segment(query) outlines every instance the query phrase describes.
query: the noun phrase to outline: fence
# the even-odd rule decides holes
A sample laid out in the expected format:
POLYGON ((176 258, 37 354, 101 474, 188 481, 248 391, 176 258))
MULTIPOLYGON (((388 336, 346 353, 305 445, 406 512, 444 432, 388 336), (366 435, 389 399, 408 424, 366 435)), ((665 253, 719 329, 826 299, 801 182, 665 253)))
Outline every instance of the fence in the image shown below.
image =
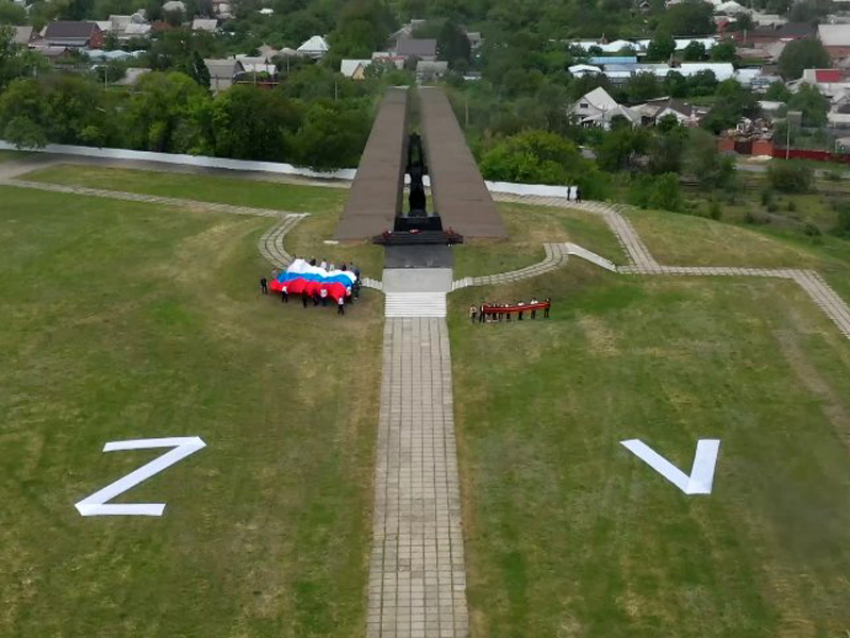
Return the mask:
POLYGON ((850 164, 850 154, 840 153, 833 153, 828 151, 801 149, 793 148, 789 149, 774 147, 772 156, 775 158, 788 159, 804 159, 816 161, 826 162, 845 163, 850 164))
MULTIPOLYGON (((182 154, 173 154, 110 148, 102 148, 55 144, 48 144, 44 148, 32 150, 38 152, 105 159, 136 161, 250 172, 262 172, 318 179, 352 181, 356 173, 356 169, 343 169, 327 172, 321 172, 285 163, 239 160, 182 154)), ((567 198, 568 186, 524 184, 484 181, 490 193, 555 197, 567 198)), ((0 139, 0 150, 17 150, 15 146, 0 139)), ((423 180, 426 187, 431 186, 427 175, 423 180)))

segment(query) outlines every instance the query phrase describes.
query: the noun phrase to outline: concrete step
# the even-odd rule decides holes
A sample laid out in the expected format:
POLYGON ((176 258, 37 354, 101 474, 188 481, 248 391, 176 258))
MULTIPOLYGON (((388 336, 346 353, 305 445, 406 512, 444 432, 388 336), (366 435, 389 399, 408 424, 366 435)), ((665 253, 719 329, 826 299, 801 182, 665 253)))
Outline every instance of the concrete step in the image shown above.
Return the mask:
POLYGON ((415 293, 387 293, 385 297, 385 317, 446 317, 446 294, 441 292, 432 292, 426 293, 419 292, 415 293))

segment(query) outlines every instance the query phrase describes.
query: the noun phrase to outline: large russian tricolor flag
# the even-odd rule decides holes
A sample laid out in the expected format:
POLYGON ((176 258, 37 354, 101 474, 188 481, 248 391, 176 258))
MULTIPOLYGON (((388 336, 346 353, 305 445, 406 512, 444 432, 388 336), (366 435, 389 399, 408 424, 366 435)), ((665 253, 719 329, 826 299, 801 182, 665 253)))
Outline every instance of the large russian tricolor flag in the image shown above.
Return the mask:
POLYGON ((304 259, 295 259, 289 267, 274 280, 270 282, 269 288, 273 291, 281 291, 285 285, 289 294, 306 294, 310 296, 317 294, 323 289, 327 290, 327 294, 336 301, 340 298, 350 295, 350 290, 356 280, 356 276, 352 272, 337 270, 329 271, 320 267, 312 266, 304 259))

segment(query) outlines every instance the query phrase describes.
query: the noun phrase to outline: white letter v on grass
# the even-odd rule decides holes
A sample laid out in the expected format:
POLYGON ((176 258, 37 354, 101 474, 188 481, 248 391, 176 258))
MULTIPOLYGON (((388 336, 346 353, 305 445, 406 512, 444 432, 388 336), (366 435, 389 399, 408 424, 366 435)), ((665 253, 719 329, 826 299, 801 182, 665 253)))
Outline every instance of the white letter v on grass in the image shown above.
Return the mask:
POLYGON ((711 493, 717 457, 719 452, 720 440, 716 439, 702 439, 698 441, 695 455, 690 475, 687 475, 640 440, 633 439, 620 442, 621 444, 686 494, 690 495, 711 493))

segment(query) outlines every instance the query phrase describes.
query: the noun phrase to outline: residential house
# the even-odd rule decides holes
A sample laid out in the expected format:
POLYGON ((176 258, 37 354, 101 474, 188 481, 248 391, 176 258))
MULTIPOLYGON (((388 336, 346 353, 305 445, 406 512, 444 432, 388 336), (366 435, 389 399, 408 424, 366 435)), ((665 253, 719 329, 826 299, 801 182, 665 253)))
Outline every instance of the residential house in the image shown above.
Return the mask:
POLYGON ((347 78, 358 80, 362 80, 366 78, 365 74, 366 70, 372 63, 371 59, 366 60, 360 59, 342 59, 340 65, 340 73, 347 78))
POLYGON ((667 116, 673 116, 682 126, 694 127, 698 126, 703 116, 707 113, 707 109, 701 109, 679 99, 666 97, 648 101, 641 105, 633 107, 631 109, 641 115, 641 124, 648 125, 656 125, 667 116))
POLYGON ((416 75, 417 83, 424 83, 433 82, 445 76, 448 71, 448 62, 442 61, 434 61, 418 60, 416 68, 416 75))
POLYGON ((818 26, 818 37, 829 54, 831 59, 836 61, 844 58, 850 55, 850 24, 822 24, 818 26))
POLYGON ((614 117, 623 117, 633 126, 640 124, 641 120, 640 114, 627 107, 620 105, 600 86, 583 96, 568 109, 568 113, 581 125, 587 127, 598 126, 608 130, 614 117))
POLYGON ((483 43, 483 39, 480 32, 467 32, 466 35, 469 42, 471 51, 474 52, 480 48, 483 43))
POLYGON ((298 47, 297 52, 301 55, 315 59, 319 59, 325 56, 330 48, 325 38, 319 35, 314 35, 298 47))
MULTIPOLYGON (((232 17, 232 4, 231 0, 212 0, 213 10, 214 14, 222 19, 228 19, 232 17)), ((274 13, 273 9, 260 9, 259 13, 263 15, 270 15, 274 13)))
POLYGON ((576 64, 568 67, 568 71, 573 77, 580 78, 589 75, 594 76, 603 74, 603 71, 601 67, 588 64, 576 64))
POLYGON ((388 48, 392 50, 396 49, 400 40, 403 39, 411 38, 415 30, 426 23, 427 21, 423 19, 411 19, 408 24, 404 25, 399 29, 389 36, 388 43, 388 48))
POLYGON ((95 22, 71 21, 55 21, 48 24, 45 28, 43 37, 47 47, 58 47, 81 48, 99 49, 104 47, 104 33, 95 22))
POLYGON ((27 47, 33 38, 33 26, 16 26, 12 28, 15 30, 11 41, 15 44, 27 47))
POLYGON ((215 93, 229 89, 238 75, 246 71, 240 61, 232 58, 230 59, 203 59, 210 75, 210 89, 215 93))
POLYGON ((397 56, 409 59, 428 61, 435 61, 437 57, 437 40, 435 39, 400 38, 397 43, 395 49, 392 53, 397 56))
POLYGON ((118 37, 119 41, 124 42, 134 38, 145 38, 150 35, 152 28, 150 24, 144 24, 130 23, 118 37))
POLYGON ((740 45, 754 47, 764 47, 780 42, 785 43, 816 36, 816 29, 810 22, 791 22, 780 25, 774 26, 760 26, 750 30, 732 33, 732 38, 740 45))
POLYGON ((218 29, 218 19, 195 18, 192 22, 192 31, 200 31, 212 33, 216 32, 218 29))
POLYGON ((850 90, 850 71, 845 69, 805 69, 801 78, 798 80, 788 83, 789 88, 794 91, 802 84, 807 84, 817 87, 822 94, 832 99, 842 95, 848 90, 850 90))
POLYGON ((273 78, 277 75, 277 68, 275 64, 271 62, 270 58, 263 56, 250 56, 242 54, 237 54, 232 58, 238 60, 241 64, 245 73, 261 74, 265 74, 273 78))

